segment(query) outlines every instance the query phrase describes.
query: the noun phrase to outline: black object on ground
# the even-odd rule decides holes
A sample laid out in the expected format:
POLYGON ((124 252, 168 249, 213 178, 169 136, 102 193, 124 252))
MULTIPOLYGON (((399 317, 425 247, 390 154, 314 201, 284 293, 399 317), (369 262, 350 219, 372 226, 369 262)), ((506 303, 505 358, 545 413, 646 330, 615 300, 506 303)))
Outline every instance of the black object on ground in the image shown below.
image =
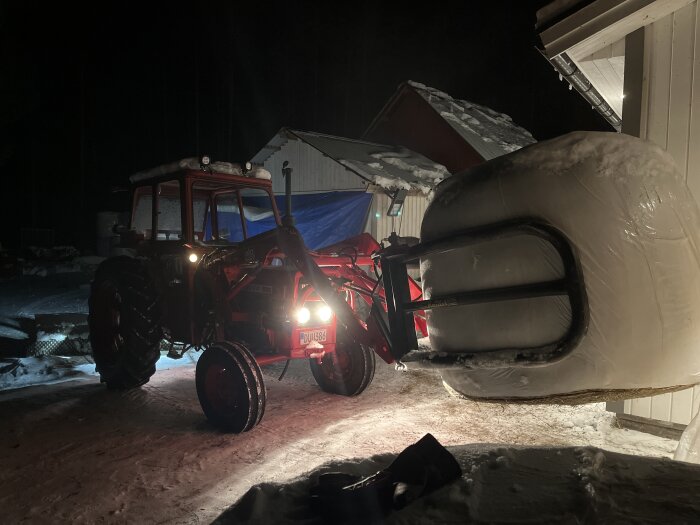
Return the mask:
POLYGON ((370 523, 381 519, 394 509, 400 509, 422 496, 460 477, 462 473, 459 464, 451 453, 437 441, 435 437, 428 433, 416 443, 411 445, 399 454, 389 467, 366 478, 362 478, 338 472, 322 474, 312 492, 312 501, 325 521, 329 523, 354 522, 370 523))

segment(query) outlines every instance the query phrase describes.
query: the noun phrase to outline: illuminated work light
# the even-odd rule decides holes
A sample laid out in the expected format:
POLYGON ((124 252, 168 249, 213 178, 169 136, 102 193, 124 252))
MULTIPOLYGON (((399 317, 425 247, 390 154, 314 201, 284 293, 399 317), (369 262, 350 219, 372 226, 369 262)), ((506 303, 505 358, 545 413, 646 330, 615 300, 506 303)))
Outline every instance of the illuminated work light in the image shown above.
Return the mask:
POLYGON ((305 324, 309 321, 311 317, 311 313, 309 309, 305 307, 301 307, 294 312, 294 316, 296 320, 299 324, 305 324))
POLYGON ((198 260, 198 255, 195 253, 190 253, 188 257, 188 260, 192 263, 196 263, 198 260))
POLYGON ((332 316, 332 311, 330 307, 326 304, 322 304, 316 311, 317 317, 323 322, 329 322, 332 316))

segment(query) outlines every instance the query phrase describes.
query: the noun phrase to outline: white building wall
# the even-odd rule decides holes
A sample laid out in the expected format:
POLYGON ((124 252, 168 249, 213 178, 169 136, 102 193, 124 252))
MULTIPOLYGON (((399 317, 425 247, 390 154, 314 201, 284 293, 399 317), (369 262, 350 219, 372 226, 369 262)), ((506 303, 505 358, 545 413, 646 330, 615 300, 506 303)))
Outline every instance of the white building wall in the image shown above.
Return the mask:
MULTIPOLYGON (((697 1, 645 27, 644 40, 644 66, 641 109, 640 136, 658 144, 669 152, 675 160, 693 194, 700 205, 700 7, 697 1)), ((624 413, 674 423, 687 424, 700 408, 700 386, 664 395, 624 401, 624 413)))
POLYGON ((367 182, 308 144, 297 140, 289 140, 276 152, 265 161, 264 166, 272 175, 273 189, 276 195, 283 195, 285 191, 285 183, 281 169, 284 161, 288 161, 290 166, 293 170, 292 177, 292 193, 318 193, 332 191, 359 191, 367 189, 367 182))
MULTIPOLYGON (((374 193, 365 231, 370 234, 379 242, 388 237, 394 230, 399 236, 420 238, 420 229, 423 217, 428 205, 428 199, 421 195, 410 195, 406 197, 400 216, 391 218, 386 215, 391 199, 384 193, 374 193)), ((413 270, 409 269, 408 272, 411 277, 418 280, 420 276, 419 270, 413 270)))
POLYGON ((390 197, 383 193, 374 193, 367 225, 365 231, 371 234, 379 241, 388 238, 393 230, 400 236, 420 237, 420 226, 428 204, 427 198, 420 195, 410 195, 406 197, 400 216, 396 217, 388 217, 386 214, 390 204, 390 197))

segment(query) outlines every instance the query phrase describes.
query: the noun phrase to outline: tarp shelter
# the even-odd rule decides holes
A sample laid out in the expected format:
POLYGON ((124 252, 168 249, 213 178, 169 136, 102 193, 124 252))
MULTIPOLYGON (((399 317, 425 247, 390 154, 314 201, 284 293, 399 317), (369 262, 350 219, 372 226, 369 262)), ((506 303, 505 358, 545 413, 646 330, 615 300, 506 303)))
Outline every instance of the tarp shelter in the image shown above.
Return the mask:
MULTIPOLYGON (((308 247, 314 249, 329 245, 355 235, 364 229, 371 200, 371 195, 363 191, 350 191, 348 192, 329 192, 314 194, 292 196, 292 207, 296 225, 301 232, 308 247)), ((245 209, 246 225, 249 237, 275 228, 274 219, 271 212, 255 214, 257 206, 264 206, 263 202, 258 203, 261 197, 244 197, 243 200, 245 209)), ((232 211, 219 214, 220 227, 227 228, 232 237, 242 237, 242 226, 237 207, 232 207, 232 211)), ((285 210, 285 195, 276 195, 276 203, 279 210, 285 210)))
MULTIPOLYGON (((446 168, 419 154, 405 148, 283 128, 250 160, 255 164, 262 164, 272 174, 273 186, 281 211, 285 207, 283 198, 285 185, 282 173, 283 162, 287 161, 292 169, 292 204, 296 225, 310 248, 318 248, 366 231, 377 235, 375 221, 385 220, 386 209, 376 209, 379 199, 386 208, 386 202, 399 190, 405 190, 412 205, 404 207, 411 214, 401 220, 419 225, 427 196, 439 182, 450 175, 446 168), (421 206, 415 206, 413 201, 421 201, 421 206), (382 195, 382 199, 372 198, 382 195)), ((417 234, 407 228, 405 234, 417 234)))

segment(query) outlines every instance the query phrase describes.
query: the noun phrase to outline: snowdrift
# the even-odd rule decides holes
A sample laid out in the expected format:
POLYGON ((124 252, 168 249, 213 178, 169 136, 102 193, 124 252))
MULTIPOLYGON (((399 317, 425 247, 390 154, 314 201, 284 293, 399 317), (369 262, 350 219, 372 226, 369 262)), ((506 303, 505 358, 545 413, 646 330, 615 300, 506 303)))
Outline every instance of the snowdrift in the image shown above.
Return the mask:
MULTIPOLYGON (((477 367, 442 369, 444 382, 465 396, 483 399, 533 400, 538 399, 559 400, 581 396, 583 400, 633 397, 700 383, 700 211, 669 155, 651 143, 616 133, 577 132, 528 147, 449 178, 439 185, 422 224, 421 241, 429 241, 465 229, 526 217, 539 219, 558 229, 568 238, 580 265, 589 312, 583 336, 564 359, 538 367, 486 360, 477 367)), ((436 353, 470 352, 474 355, 498 349, 536 348, 565 336, 573 313, 567 296, 521 299, 431 310, 428 318, 431 346, 436 353)), ((426 299, 450 293, 511 286, 560 279, 564 271, 561 260, 550 244, 536 237, 518 236, 429 256, 420 262, 426 299)))
MULTIPOLYGON (((429 523, 507 523, 512 524, 553 523, 687 523, 695 521, 700 510, 697 494, 700 489, 700 466, 683 462, 615 453, 592 447, 500 447, 484 443, 447 447, 457 460, 463 473, 461 478, 380 519, 375 514, 364 520, 346 521, 339 516, 337 522, 348 523, 424 524, 429 523)), ((392 455, 384 454, 361 460, 330 463, 285 484, 267 483, 254 486, 235 504, 220 515, 213 523, 218 525, 252 523, 298 524, 324 523, 313 504, 312 491, 320 475, 331 471, 368 476, 384 468, 394 459, 392 455)))

